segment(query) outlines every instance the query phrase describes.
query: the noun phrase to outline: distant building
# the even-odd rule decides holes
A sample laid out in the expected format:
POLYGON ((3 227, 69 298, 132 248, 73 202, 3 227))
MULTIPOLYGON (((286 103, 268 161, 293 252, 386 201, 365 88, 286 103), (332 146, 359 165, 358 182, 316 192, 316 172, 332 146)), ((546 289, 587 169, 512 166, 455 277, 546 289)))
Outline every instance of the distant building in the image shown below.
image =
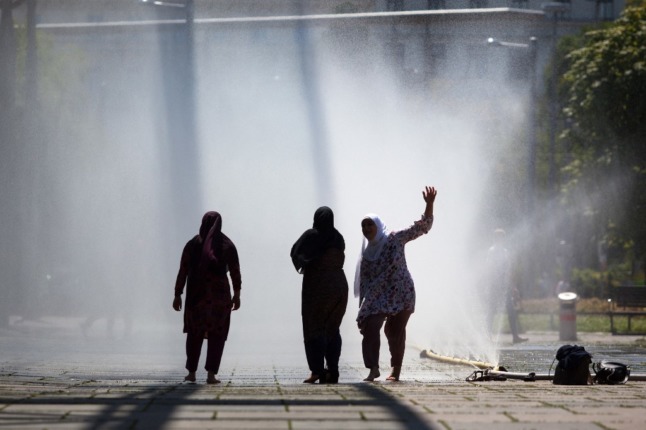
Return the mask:
MULTIPOLYGON (((514 8, 540 11, 546 1, 540 0, 345 0, 194 0, 195 18, 217 18, 308 15, 351 13, 365 13, 395 11, 443 10, 500 8, 514 8)), ((37 18, 40 23, 85 22, 98 22, 152 19, 156 14, 153 7, 147 5, 141 0, 37 0, 37 18)), ((616 19, 625 7, 625 0, 561 0, 568 10, 563 14, 563 19, 578 22, 588 22, 616 19)), ((184 3, 191 0, 167 0, 168 3, 184 3)))

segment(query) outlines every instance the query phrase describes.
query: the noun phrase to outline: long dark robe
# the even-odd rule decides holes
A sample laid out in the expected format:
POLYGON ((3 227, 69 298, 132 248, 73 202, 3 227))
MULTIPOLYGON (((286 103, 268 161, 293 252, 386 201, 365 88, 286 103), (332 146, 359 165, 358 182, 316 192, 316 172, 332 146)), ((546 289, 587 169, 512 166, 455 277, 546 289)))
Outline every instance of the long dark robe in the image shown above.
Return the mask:
POLYGON ((227 275, 227 271, 230 275, 234 290, 241 288, 241 278, 239 261, 236 247, 230 239, 221 232, 221 216, 216 212, 207 212, 203 217, 200 233, 187 242, 183 250, 175 287, 175 295, 181 295, 186 284, 186 299, 184 305, 184 332, 192 331, 213 332, 226 337, 228 333, 231 310, 231 287, 227 275))
POLYGON ((341 350, 341 338, 339 330, 346 309, 348 296, 348 285, 343 269, 345 244, 342 235, 334 228, 332 211, 327 207, 321 207, 315 212, 313 227, 305 232, 292 247, 291 256, 295 269, 303 274, 302 291, 302 321, 306 355, 310 370, 319 376, 324 375, 324 360, 327 361, 328 369, 338 374, 338 362, 341 350))

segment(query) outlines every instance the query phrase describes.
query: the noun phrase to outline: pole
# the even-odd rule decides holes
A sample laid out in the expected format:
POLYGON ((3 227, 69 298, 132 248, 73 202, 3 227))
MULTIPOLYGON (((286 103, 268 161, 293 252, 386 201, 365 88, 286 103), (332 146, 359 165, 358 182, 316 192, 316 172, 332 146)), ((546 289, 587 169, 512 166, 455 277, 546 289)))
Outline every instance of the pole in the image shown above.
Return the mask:
POLYGON ((531 37, 528 47, 529 51, 530 87, 530 96, 528 118, 528 150, 527 173, 528 188, 527 191, 527 215, 532 216, 534 209, 536 198, 536 164, 537 142, 536 124, 537 122, 536 114, 537 108, 537 37, 531 37))
POLYGON ((154 6, 160 19, 158 26, 158 37, 160 57, 161 92, 163 97, 161 108, 161 126, 165 133, 160 135, 161 169, 168 173, 161 178, 161 185, 166 191, 163 196, 165 209, 162 223, 174 226, 169 232, 165 230, 168 265, 175 266, 177 249, 181 249, 187 235, 194 231, 196 222, 201 218, 203 208, 198 145, 198 134, 196 130, 195 84, 194 67, 194 0, 183 0, 167 1, 138 0, 145 5, 154 6))
POLYGON ((191 41, 193 36, 194 18, 194 0, 186 0, 186 22, 189 35, 191 41))
POLYGON ((3 297, 0 301, 0 326, 9 325, 9 317, 20 309, 24 295, 21 273, 23 262, 23 251, 20 233, 21 229, 20 194, 15 181, 21 174, 20 160, 23 149, 19 124, 21 120, 16 106, 17 48, 13 15, 13 10, 21 5, 26 0, 0 0, 0 198, 3 203, 0 212, 3 222, 0 228, 0 293, 3 297))
POLYGON ((26 18, 27 22, 27 40, 26 73, 26 93, 28 94, 27 98, 30 104, 35 102, 38 93, 37 68, 37 52, 36 29, 36 6, 37 0, 27 0, 27 14, 26 18))
POLYGON ((515 50, 527 50, 528 54, 527 59, 527 65, 529 76, 529 94, 527 128, 527 161, 525 213, 528 217, 532 216, 536 198, 536 166, 537 140, 536 125, 537 77, 537 37, 530 37, 528 44, 503 41, 491 37, 487 39, 488 46, 499 47, 515 50))
POLYGON ((548 191, 551 197, 553 193, 556 182, 556 164, 555 159, 556 137, 557 107, 557 83, 558 79, 557 74, 557 58, 556 54, 557 48, 557 34, 558 12, 553 10, 552 15, 552 37, 551 43, 552 67, 550 81, 550 120, 548 162, 548 191))

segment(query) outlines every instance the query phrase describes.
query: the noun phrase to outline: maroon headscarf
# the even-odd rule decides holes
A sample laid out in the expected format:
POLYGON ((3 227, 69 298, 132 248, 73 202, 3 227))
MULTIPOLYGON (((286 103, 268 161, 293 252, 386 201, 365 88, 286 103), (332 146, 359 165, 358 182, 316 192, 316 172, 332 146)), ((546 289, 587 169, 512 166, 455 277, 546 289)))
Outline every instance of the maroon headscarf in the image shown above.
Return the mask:
POLYGON ((226 266, 227 261, 224 261, 225 251, 231 248, 235 248, 233 242, 225 235, 221 232, 222 224, 222 217, 218 212, 210 211, 203 216, 202 223, 199 231, 199 235, 202 240, 202 250, 200 260, 200 271, 207 271, 212 270, 223 264, 226 266))

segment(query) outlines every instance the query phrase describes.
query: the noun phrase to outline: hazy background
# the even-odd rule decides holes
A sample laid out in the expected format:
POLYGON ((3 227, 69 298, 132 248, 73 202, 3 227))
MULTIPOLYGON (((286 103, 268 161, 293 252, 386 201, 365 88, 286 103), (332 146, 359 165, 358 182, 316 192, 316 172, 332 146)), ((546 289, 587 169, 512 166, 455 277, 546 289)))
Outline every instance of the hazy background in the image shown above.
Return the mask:
MULTIPOLYGON (((18 298, 12 321, 17 328, 35 320, 53 327, 52 317, 72 317, 73 324, 84 325, 89 344, 110 338, 104 317, 115 318, 114 338, 140 338, 135 347, 183 351, 182 316, 171 309, 175 279, 183 245, 197 233, 203 212, 216 209, 223 215, 223 231, 237 244, 242 270, 242 308, 233 315, 229 351, 247 350, 279 355, 283 349, 302 346, 300 318, 300 276, 295 272, 288 254, 293 243, 311 225, 315 208, 326 204, 335 211, 336 228, 346 237, 346 273, 351 287, 362 238, 359 222, 368 211, 378 213, 390 229, 403 229, 419 218, 424 208, 423 186, 438 187, 433 230, 407 246, 408 264, 417 288, 417 309, 409 324, 409 343, 442 352, 496 361, 496 343, 486 336, 481 319, 483 296, 482 267, 493 229, 500 226, 509 230, 511 252, 520 251, 527 230, 515 223, 525 205, 525 120, 529 82, 510 79, 509 55, 482 45, 467 50, 459 40, 448 44, 450 54, 433 67, 439 78, 425 82, 429 66, 414 34, 403 55, 396 55, 386 40, 391 26, 349 26, 339 29, 318 25, 266 24, 196 28, 194 58, 187 57, 176 27, 51 30, 42 36, 46 137, 20 153, 21 179, 10 185, 19 198, 22 214, 17 244, 23 257, 13 271, 18 287, 7 294, 18 298), (471 71, 473 57, 479 59, 478 71, 471 71)), ((345 345, 358 355, 360 336, 356 327, 357 299, 351 298, 342 327, 345 345)))

